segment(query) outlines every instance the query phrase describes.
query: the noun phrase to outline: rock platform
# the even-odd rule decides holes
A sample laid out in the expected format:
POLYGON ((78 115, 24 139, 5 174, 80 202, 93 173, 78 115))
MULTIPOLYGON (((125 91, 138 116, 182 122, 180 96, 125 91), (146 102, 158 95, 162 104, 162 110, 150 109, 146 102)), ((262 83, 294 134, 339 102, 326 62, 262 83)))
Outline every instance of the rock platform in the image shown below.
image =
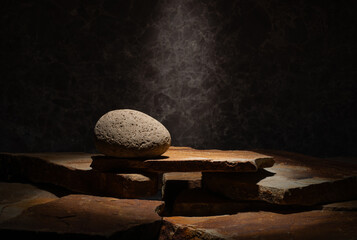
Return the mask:
POLYGON ((322 159, 289 152, 266 150, 245 151, 246 155, 239 151, 200 150, 184 147, 171 147, 167 152, 173 159, 133 159, 133 163, 124 158, 122 165, 100 164, 94 167, 94 162, 98 157, 98 162, 103 160, 102 155, 83 153, 0 153, 0 235, 31 239, 208 239, 357 239, 357 180, 357 161, 338 159, 322 159), (67 191, 58 191, 59 186, 67 191))

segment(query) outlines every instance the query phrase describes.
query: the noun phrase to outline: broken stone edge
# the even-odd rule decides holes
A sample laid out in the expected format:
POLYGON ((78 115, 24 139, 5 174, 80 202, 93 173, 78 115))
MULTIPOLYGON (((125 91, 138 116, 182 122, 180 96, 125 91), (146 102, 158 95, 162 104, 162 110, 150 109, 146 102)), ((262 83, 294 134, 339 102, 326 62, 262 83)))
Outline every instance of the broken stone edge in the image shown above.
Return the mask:
POLYGON ((262 168, 267 168, 271 167, 275 164, 275 160, 271 157, 268 156, 251 160, 240 161, 234 162, 225 160, 213 159, 203 159, 195 158, 188 160, 181 160, 150 159, 134 160, 117 158, 106 156, 92 156, 93 161, 91 167, 99 171, 109 171, 116 172, 124 170, 122 169, 131 170, 140 170, 150 172, 157 172, 161 173, 168 172, 255 172, 262 168), (99 161, 107 161, 109 166, 102 165, 99 161))

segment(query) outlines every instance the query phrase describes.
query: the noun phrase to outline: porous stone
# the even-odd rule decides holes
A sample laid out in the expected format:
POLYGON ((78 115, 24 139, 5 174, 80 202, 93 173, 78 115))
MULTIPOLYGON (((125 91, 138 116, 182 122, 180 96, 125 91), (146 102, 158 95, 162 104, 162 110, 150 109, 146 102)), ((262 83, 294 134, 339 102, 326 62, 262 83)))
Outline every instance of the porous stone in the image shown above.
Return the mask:
POLYGON ((132 199, 121 199, 83 195, 69 195, 48 203, 35 206, 26 210, 20 215, 5 222, 0 225, 0 235, 11 234, 12 237, 26 237, 26 239, 157 239, 161 223, 161 217, 156 213, 156 209, 163 203, 160 201, 155 201, 132 199))
POLYGON ((108 156, 112 156, 122 158, 153 157, 159 156, 165 152, 169 147, 171 143, 171 137, 169 132, 159 121, 144 113, 135 110, 125 109, 121 109, 108 112, 99 119, 95 126, 94 132, 95 134, 95 144, 98 151, 108 156))
POLYGON ((122 198, 140 198, 153 196, 158 193, 159 177, 157 173, 118 173, 102 172, 94 170, 90 167, 93 154, 85 153, 62 153, 0 153, 0 176, 6 180, 23 179, 39 183, 48 183, 63 187, 72 191, 81 193, 122 198))
POLYGON ((30 207, 52 201, 58 199, 57 196, 47 191, 40 189, 37 187, 30 184, 4 182, 0 182, 0 223, 17 216, 21 214, 25 210, 30 207))

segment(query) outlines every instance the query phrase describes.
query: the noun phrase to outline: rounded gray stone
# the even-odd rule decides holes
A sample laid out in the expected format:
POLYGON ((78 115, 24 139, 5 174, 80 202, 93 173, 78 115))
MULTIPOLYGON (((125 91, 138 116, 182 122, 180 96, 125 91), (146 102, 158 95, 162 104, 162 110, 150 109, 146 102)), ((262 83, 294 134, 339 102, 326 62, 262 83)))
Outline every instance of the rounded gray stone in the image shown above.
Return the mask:
POLYGON ((148 115, 139 111, 127 109, 121 109, 108 112, 99 119, 94 128, 95 140, 95 144, 98 151, 108 156, 111 156, 124 158, 147 157, 155 157, 160 155, 167 151, 171 143, 171 137, 169 132, 160 122, 148 115))

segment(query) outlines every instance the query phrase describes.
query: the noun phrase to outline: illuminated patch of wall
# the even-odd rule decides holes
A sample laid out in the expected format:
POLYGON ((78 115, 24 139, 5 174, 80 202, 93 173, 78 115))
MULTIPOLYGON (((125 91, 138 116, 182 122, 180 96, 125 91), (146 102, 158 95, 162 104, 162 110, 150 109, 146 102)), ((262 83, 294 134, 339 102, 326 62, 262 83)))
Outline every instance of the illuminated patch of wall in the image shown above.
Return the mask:
POLYGON ((210 141, 213 121, 212 101, 215 99, 217 78, 223 77, 218 75, 215 53, 215 37, 210 24, 208 7, 204 2, 189 0, 178 1, 170 0, 158 1, 155 17, 146 31, 147 36, 143 42, 147 52, 145 58, 146 60, 138 74, 141 79, 142 94, 145 96, 147 105, 144 110, 148 109, 150 114, 156 117, 167 126, 173 137, 173 144, 178 145, 201 146, 210 141), (145 89, 151 93, 146 95, 145 89), (148 72, 155 75, 148 76, 148 72))

